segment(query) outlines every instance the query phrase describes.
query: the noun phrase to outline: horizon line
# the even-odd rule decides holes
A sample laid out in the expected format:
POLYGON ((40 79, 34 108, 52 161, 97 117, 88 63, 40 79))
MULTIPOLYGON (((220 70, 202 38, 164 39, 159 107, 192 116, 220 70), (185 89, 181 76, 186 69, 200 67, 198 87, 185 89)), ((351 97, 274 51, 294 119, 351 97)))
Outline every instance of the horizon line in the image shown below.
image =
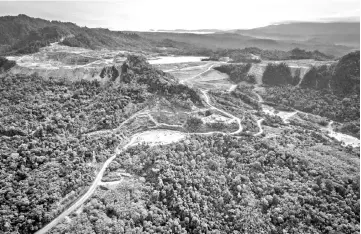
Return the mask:
POLYGON ((178 31, 183 31, 188 32, 186 31, 192 32, 197 31, 201 32, 203 31, 207 31, 211 33, 219 31, 245 30, 250 30, 269 26, 286 24, 299 23, 319 23, 323 24, 332 23, 360 23, 360 17, 352 16, 348 17, 344 17, 337 19, 324 18, 317 20, 308 20, 304 21, 300 20, 288 20, 277 22, 272 23, 262 26, 250 28, 214 28, 192 29, 182 29, 178 28, 174 29, 153 29, 155 28, 140 30, 142 29, 135 30, 131 29, 131 30, 124 29, 122 30, 103 27, 89 27, 86 25, 83 26, 77 23, 69 21, 63 21, 56 19, 50 19, 31 16, 26 14, 20 13, 19 14, 9 15, 0 15, 0 17, 9 17, 26 16, 30 18, 35 18, 50 21, 56 21, 64 23, 71 23, 81 27, 84 27, 96 29, 107 29, 113 31, 118 31, 143 32, 178 31))

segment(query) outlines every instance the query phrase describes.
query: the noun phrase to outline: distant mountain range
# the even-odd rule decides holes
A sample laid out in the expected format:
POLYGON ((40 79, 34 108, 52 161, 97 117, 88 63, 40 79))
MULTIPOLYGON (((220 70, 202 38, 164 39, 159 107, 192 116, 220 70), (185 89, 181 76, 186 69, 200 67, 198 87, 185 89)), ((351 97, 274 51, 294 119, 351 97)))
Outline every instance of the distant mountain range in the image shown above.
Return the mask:
POLYGON ((360 22, 333 22, 331 23, 293 23, 274 25, 252 29, 246 30, 232 30, 232 32, 239 34, 251 36, 271 39, 278 40, 291 40, 304 41, 310 43, 316 43, 333 44, 359 47, 360 43, 360 22))
POLYGON ((178 32, 191 33, 195 33, 199 32, 204 33, 212 33, 219 32, 223 32, 226 30, 214 29, 197 29, 193 30, 185 29, 176 29, 172 30, 166 29, 160 29, 154 30, 156 29, 152 29, 149 31, 158 32, 173 32, 177 33, 178 32))
POLYGON ((73 23, 47 20, 21 15, 15 16, 6 16, 0 17, 0 54, 24 54, 37 52, 40 48, 62 39, 62 44, 69 46, 96 49, 104 48, 134 51, 153 52, 170 54, 199 55, 207 56, 212 55, 214 51, 228 49, 243 49, 249 47, 255 47, 265 50, 275 50, 290 51, 296 48, 309 51, 317 50, 325 54, 340 57, 359 48, 359 23, 295 23, 270 26, 247 30, 235 30, 223 31, 215 29, 189 30, 177 29, 171 32, 163 32, 155 31, 145 32, 123 31, 111 31, 107 29, 81 27, 73 23))
POLYGON ((328 23, 306 22, 298 22, 294 23, 288 23, 273 25, 251 29, 235 29, 231 30, 209 29, 204 29, 188 30, 184 29, 166 30, 162 29, 150 31, 157 32, 184 33, 207 34, 216 33, 220 34, 229 33, 234 33, 263 39, 284 40, 292 40, 310 42, 325 43, 330 44, 330 43, 334 44, 359 47, 360 41, 360 22, 332 22, 328 23))

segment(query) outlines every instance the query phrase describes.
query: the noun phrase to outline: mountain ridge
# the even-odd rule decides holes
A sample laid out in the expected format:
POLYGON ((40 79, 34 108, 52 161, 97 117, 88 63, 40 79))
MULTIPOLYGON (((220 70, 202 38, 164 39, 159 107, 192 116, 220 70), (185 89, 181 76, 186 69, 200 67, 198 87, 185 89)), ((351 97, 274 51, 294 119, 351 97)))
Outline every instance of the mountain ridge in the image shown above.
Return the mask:
POLYGON ((328 43, 339 44, 349 46, 354 46, 359 48, 360 44, 360 22, 338 22, 326 23, 304 22, 298 22, 296 23, 290 23, 284 24, 270 25, 263 27, 245 30, 239 29, 235 30, 231 30, 231 32, 252 36, 261 37, 272 39, 278 39, 301 40, 307 41, 308 40, 315 39, 322 43, 328 43), (333 37, 329 38, 330 34, 333 37))
MULTIPOLYGON (((206 55, 211 51, 217 49, 240 49, 248 47, 258 47, 261 49, 291 50, 297 47, 306 50, 318 50, 324 53, 336 56, 342 56, 358 48, 359 44, 355 46, 355 40, 346 41, 347 45, 341 44, 334 44, 332 40, 328 39, 324 36, 308 38, 302 40, 291 40, 288 38, 278 38, 274 39, 251 34, 244 31, 223 31, 210 34, 196 34, 191 31, 183 33, 159 32, 117 31, 101 28, 94 28, 82 27, 70 22, 50 21, 21 14, 17 16, 4 16, 0 17, 0 54, 24 54, 38 52, 40 48, 48 45, 65 37, 63 44, 68 46, 77 47, 82 47, 92 49, 98 49, 102 48, 115 49, 139 50, 162 53, 185 54, 191 55, 198 54, 206 55), (172 42, 169 48, 169 41, 172 42)), ((338 34, 333 36, 341 42, 345 40, 343 34, 338 34)), ((359 38, 359 34, 352 37, 359 38)))

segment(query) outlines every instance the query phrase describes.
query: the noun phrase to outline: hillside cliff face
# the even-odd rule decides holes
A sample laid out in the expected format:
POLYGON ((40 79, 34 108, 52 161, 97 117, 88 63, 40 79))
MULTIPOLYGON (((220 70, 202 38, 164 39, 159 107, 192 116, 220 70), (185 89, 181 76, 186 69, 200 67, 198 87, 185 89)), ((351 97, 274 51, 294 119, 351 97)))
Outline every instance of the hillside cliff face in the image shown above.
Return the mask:
POLYGON ((300 86, 305 88, 324 89, 330 89, 339 94, 344 95, 350 94, 355 92, 358 93, 360 89, 360 51, 355 51, 344 56, 339 60, 337 64, 329 66, 312 67, 306 74, 300 85, 300 86))
POLYGON ((331 80, 331 87, 337 92, 342 94, 346 94, 355 92, 359 93, 360 89, 360 51, 356 51, 348 54, 342 57, 336 66, 334 73, 331 80))
POLYGON ((322 89, 326 89, 330 88, 330 81, 332 77, 334 69, 334 66, 330 66, 325 65, 318 67, 312 67, 305 75, 301 83, 300 84, 301 87, 306 88, 322 89))
POLYGON ((114 66, 108 66, 104 67, 100 73, 99 77, 103 78, 107 77, 110 78, 113 82, 119 75, 120 74, 118 69, 114 66))

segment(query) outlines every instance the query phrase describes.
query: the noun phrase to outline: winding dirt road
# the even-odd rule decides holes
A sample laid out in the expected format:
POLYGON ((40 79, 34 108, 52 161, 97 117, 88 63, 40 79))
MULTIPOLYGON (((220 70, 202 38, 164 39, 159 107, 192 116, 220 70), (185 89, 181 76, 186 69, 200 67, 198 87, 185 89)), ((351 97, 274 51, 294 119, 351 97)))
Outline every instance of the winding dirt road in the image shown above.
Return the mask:
POLYGON ((241 119, 229 113, 214 106, 210 103, 210 100, 208 95, 207 94, 208 90, 201 90, 201 91, 205 98, 206 103, 210 106, 211 109, 214 109, 219 111, 220 112, 233 119, 238 123, 239 127, 237 131, 230 133, 230 135, 234 135, 239 133, 242 132, 243 128, 241 124, 241 119))

